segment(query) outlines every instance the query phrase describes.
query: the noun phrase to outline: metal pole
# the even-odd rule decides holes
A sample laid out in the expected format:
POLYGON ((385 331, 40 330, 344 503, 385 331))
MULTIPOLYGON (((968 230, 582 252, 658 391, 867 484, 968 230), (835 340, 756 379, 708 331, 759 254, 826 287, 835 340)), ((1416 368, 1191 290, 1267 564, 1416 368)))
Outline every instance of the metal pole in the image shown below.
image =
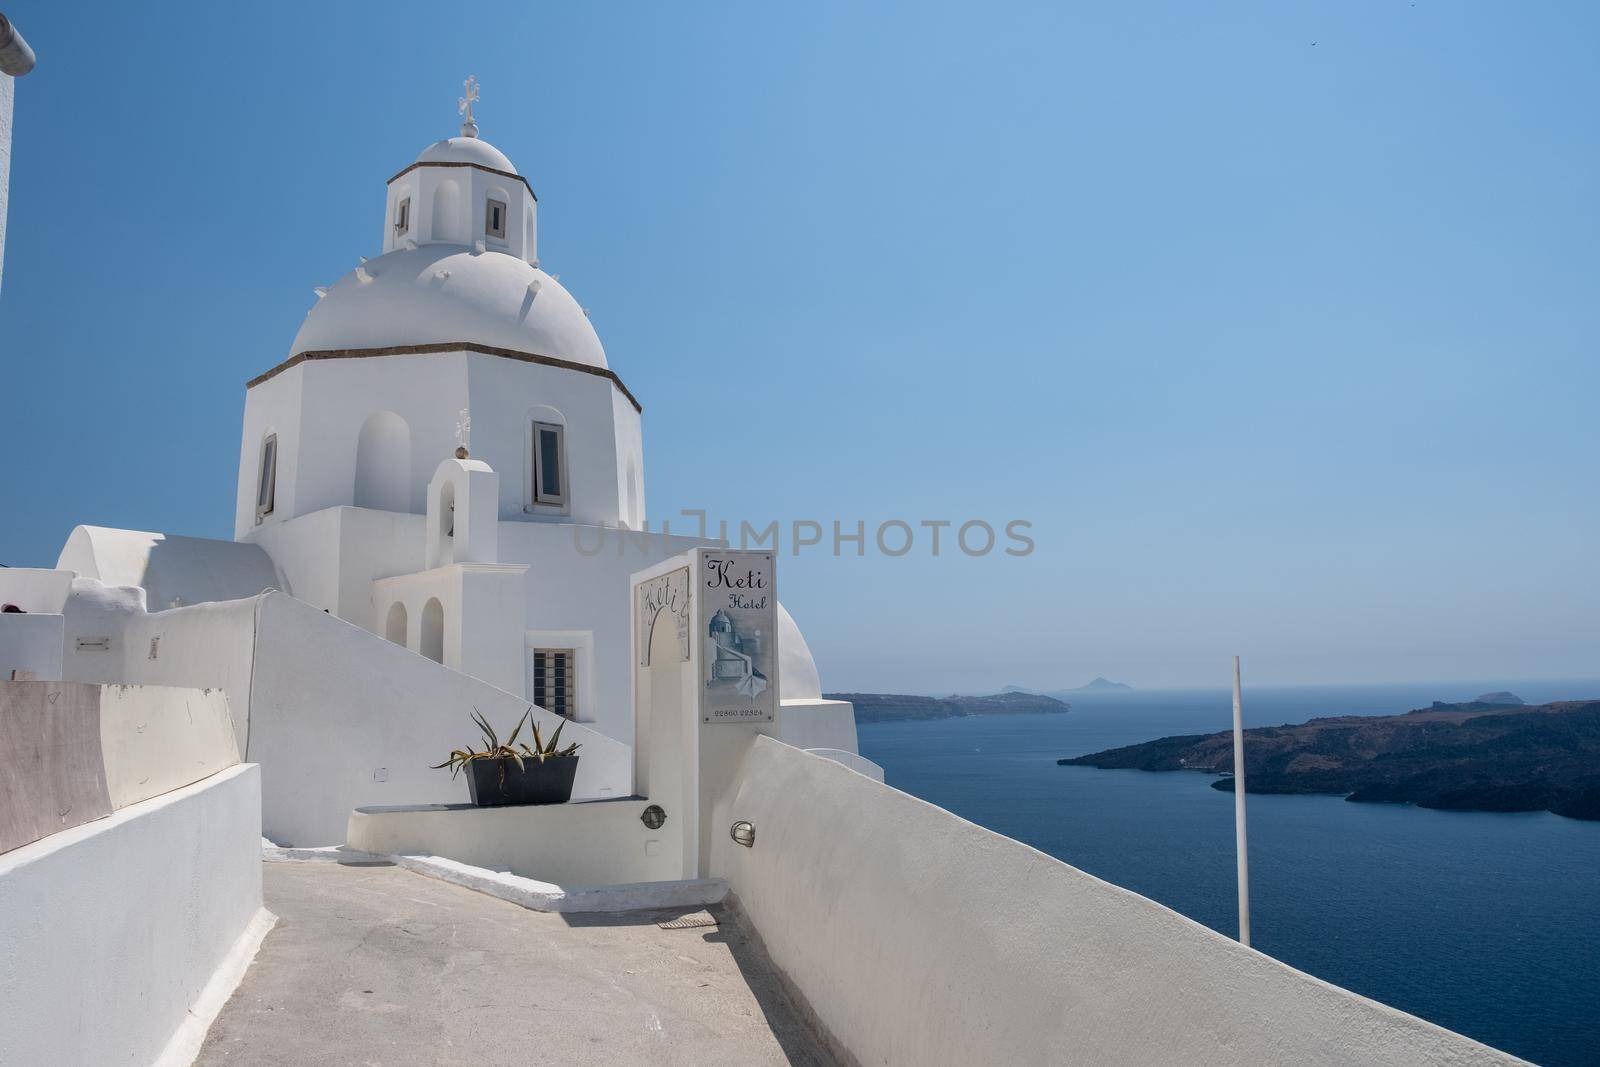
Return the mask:
POLYGON ((1243 729, 1242 722, 1240 660, 1237 655, 1233 659, 1233 754, 1236 832, 1239 940, 1245 946, 1250 946, 1249 902, 1243 729))

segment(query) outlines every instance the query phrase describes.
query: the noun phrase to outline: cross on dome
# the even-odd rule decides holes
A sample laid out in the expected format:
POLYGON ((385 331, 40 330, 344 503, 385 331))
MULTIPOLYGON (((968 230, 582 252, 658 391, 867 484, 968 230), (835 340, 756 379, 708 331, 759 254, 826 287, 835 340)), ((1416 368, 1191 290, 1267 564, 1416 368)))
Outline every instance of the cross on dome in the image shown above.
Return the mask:
POLYGON ((472 107, 473 103, 479 99, 480 90, 474 74, 469 76, 464 83, 465 95, 458 100, 458 112, 465 117, 461 129, 461 135, 465 137, 476 138, 478 133, 478 128, 474 118, 472 107))

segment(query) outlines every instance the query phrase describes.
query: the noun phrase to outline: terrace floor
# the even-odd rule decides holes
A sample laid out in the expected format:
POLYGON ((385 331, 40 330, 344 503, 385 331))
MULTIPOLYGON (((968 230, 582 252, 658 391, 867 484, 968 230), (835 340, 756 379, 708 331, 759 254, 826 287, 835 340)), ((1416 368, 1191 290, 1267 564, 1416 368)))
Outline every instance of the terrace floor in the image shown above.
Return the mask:
POLYGON ((687 911, 563 915, 538 912, 393 866, 359 866, 325 862, 265 862, 265 903, 279 918, 245 977, 213 1025, 196 1063, 201 1065, 422 1064, 481 1067, 503 1064, 818 1065, 833 1063, 782 991, 767 958, 724 908, 712 907, 720 926, 663 931, 656 923, 687 911))

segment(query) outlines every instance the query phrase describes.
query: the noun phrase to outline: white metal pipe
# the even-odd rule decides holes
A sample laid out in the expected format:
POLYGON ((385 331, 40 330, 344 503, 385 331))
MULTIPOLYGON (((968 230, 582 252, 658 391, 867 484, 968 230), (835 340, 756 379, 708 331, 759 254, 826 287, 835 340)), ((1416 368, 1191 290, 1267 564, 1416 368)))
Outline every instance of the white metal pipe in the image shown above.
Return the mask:
POLYGON ((1246 946, 1250 945, 1249 902, 1244 755, 1244 740, 1242 718, 1240 659, 1236 655, 1233 659, 1233 755, 1236 831, 1239 941, 1246 946))

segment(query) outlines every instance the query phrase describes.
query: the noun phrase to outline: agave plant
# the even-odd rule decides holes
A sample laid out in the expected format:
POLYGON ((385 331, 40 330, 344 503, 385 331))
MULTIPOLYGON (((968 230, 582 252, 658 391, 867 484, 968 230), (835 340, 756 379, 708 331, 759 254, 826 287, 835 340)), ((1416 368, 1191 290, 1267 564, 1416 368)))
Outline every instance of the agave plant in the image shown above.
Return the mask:
POLYGON ((563 749, 559 748, 559 738, 566 722, 561 723, 546 741, 542 738, 539 723, 533 719, 531 705, 503 744, 497 734, 482 714, 474 707, 472 715, 481 732, 485 748, 478 750, 470 747, 452 750, 446 761, 432 767, 436 769, 450 768, 453 778, 469 763, 476 760, 507 759, 514 761, 520 770, 524 768, 526 760, 536 760, 542 763, 545 759, 572 756, 580 746, 578 742, 572 742, 563 749), (518 747, 517 740, 524 725, 531 725, 533 746, 524 742, 518 747))

